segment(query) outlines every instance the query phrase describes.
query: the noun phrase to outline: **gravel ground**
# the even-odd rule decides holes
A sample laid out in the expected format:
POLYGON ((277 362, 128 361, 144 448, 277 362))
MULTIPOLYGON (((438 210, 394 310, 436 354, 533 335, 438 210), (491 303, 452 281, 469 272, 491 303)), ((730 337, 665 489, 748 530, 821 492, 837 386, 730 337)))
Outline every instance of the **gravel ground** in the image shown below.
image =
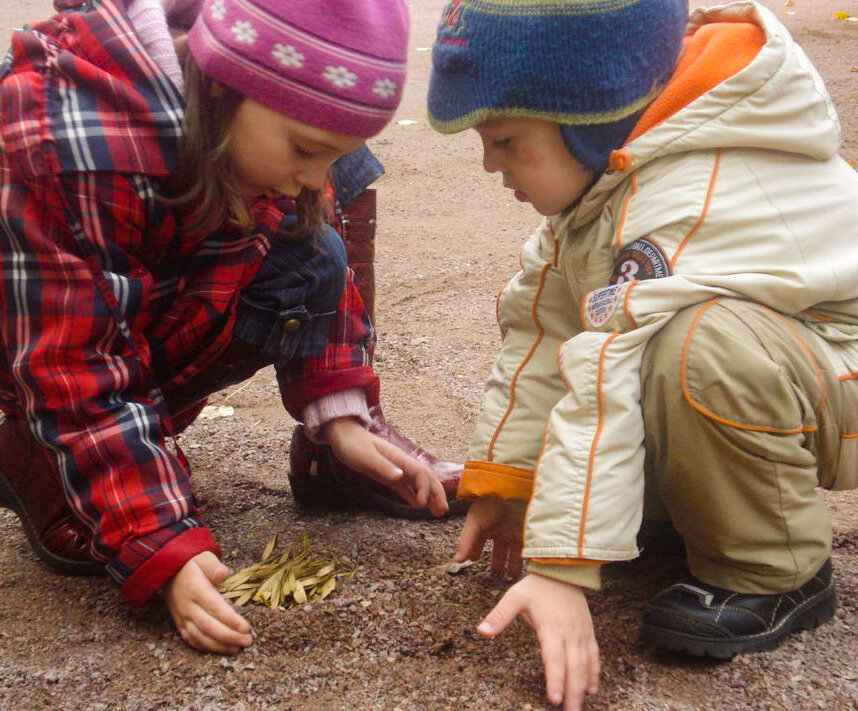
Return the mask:
MULTIPOLYGON (((34 560, 16 518, 0 510, 0 709, 42 709, 335 710, 545 709, 541 664, 532 632, 521 622, 495 641, 482 640, 472 629, 508 585, 478 563, 453 576, 445 572, 462 520, 407 522, 364 513, 308 513, 297 508, 289 493, 286 452, 293 423, 280 408, 272 372, 264 369, 245 386, 216 395, 213 403, 233 405, 234 416, 197 422, 180 442, 191 461, 205 516, 221 542, 227 563, 236 570, 256 560, 274 531, 287 541, 308 533, 316 551, 355 563, 359 572, 324 602, 283 612, 257 607, 246 610, 256 635, 255 646, 233 659, 199 654, 183 646, 159 601, 142 611, 130 610, 106 580, 65 578, 47 570, 34 560)), ((528 207, 513 203, 496 179, 482 173, 475 136, 438 137, 426 124, 424 104, 432 38, 443 0, 414 0, 410 83, 397 121, 371 144, 389 171, 379 182, 380 230, 378 237, 378 365, 387 417, 427 448, 448 458, 462 459, 497 340, 493 297, 517 267, 517 250, 537 219, 528 207)), ((643 603, 684 571, 681 558, 651 556, 607 569, 605 590, 590 597, 603 657, 602 689, 586 706, 591 710, 858 709, 858 495, 849 493, 827 496, 835 523, 835 572, 841 605, 833 621, 813 633, 800 633, 775 652, 736 658, 730 662, 692 661, 654 651, 638 642, 638 626, 643 603)), ((843 120, 845 157, 858 163, 858 25, 834 21, 834 10, 858 15, 858 0, 765 0, 788 25, 825 76, 843 120)), ((0 32, 48 13, 48 0, 4 0, 0 9, 0 32)))

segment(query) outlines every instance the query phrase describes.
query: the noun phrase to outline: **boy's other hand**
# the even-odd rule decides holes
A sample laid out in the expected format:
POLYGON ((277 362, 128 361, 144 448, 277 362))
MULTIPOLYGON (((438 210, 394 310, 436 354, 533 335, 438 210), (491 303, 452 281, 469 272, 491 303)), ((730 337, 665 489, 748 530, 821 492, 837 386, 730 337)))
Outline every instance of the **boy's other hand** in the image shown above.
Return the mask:
POLYGON ((599 651, 586 598, 579 587, 539 575, 529 574, 509 589, 494 608, 478 626, 477 631, 486 637, 494 637, 500 633, 520 614, 535 630, 540 645, 546 680, 546 693, 551 704, 558 706, 562 703, 564 711, 580 711, 585 694, 597 693, 600 668, 599 651))
POLYGON ((229 569, 211 552, 203 552, 190 559, 165 587, 165 600, 173 620, 183 640, 192 647, 201 651, 225 654, 234 654, 252 644, 251 626, 219 593, 214 586, 229 577, 229 569))
POLYGON ((522 559, 524 502, 512 502, 495 498, 481 498, 472 503, 469 509, 463 529, 458 541, 454 558, 455 562, 480 559, 487 540, 492 539, 491 571, 500 575, 507 574, 513 578, 518 578, 522 570, 522 559))
POLYGON ((427 508, 434 516, 443 516, 449 508, 443 486, 430 469, 391 443, 371 433, 356 418, 345 417, 332 420, 324 426, 324 435, 336 458, 345 465, 392 489, 415 508, 427 508))

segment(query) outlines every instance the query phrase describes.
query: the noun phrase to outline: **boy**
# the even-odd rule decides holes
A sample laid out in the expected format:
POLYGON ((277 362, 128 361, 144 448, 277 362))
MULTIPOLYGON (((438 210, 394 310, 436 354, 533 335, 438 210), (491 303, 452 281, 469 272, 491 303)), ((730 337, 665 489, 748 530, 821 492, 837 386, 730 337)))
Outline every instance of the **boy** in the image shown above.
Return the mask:
POLYGON ((473 499, 455 559, 478 558, 487 539, 493 539, 492 570, 517 575, 525 558, 527 571, 477 629, 494 637, 520 613, 535 628, 541 645, 549 701, 573 710, 598 687, 599 653, 583 588, 598 589, 600 563, 635 558, 640 521, 663 505, 685 542, 691 578, 663 591, 645 607, 643 633, 649 642, 689 654, 721 657, 773 648, 797 628, 813 628, 831 617, 836 606, 830 559, 832 528, 816 488, 845 489, 858 485, 858 251, 854 207, 858 202, 858 176, 837 154, 840 136, 836 113, 815 69, 770 12, 751 1, 688 14, 683 0, 454 0, 445 11, 434 48, 428 112, 435 129, 450 133, 474 127, 483 142, 484 167, 546 218, 522 250, 522 269, 501 294, 497 311, 503 340, 485 395, 459 494, 473 499))

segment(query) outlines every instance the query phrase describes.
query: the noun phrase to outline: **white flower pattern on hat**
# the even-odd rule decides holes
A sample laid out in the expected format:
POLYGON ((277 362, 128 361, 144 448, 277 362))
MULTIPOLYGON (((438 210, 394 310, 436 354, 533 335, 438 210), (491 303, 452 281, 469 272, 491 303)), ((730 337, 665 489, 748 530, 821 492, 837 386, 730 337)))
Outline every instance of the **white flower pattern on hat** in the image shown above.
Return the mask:
POLYGON ((215 20, 220 21, 224 19, 226 12, 226 5, 225 0, 213 0, 210 9, 212 18, 215 20))
POLYGON ((273 57, 283 65, 287 67, 301 68, 304 64, 305 56, 292 45, 284 45, 280 43, 276 43, 271 53, 273 57))
POLYGON ((328 65, 325 70, 322 76, 338 88, 346 88, 353 87, 356 83, 357 75, 350 71, 344 66, 335 67, 328 65))
POLYGON ((393 81, 388 78, 376 80, 372 91, 381 98, 388 99, 396 93, 397 85, 393 81))
POLYGON ((258 32, 249 21, 243 20, 239 20, 230 28, 237 42, 248 44, 254 44, 258 35, 258 32))

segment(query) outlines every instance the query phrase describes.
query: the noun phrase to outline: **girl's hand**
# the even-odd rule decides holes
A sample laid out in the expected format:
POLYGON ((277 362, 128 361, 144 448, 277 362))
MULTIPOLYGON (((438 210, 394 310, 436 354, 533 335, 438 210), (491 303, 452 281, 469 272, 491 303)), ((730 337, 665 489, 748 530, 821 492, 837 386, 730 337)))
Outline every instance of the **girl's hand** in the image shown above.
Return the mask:
POLYGON ((324 427, 324 437, 338 460, 347 466, 394 490, 414 508, 427 508, 434 516, 442 516, 449 508, 443 487, 431 470, 392 444, 371 433, 355 418, 345 417, 329 421, 324 427))
POLYGON ((251 627, 219 593, 213 586, 229 577, 229 571, 212 552, 203 552, 190 559, 165 587, 165 600, 173 620, 183 640, 192 647, 201 651, 234 654, 252 644, 251 627))
POLYGON ((517 578, 522 570, 523 521, 524 513, 523 502, 512 502, 496 498, 480 498, 472 503, 467 514, 466 520, 457 544, 454 561, 476 560, 480 558, 487 540, 492 539, 493 543, 492 548, 491 571, 502 576, 506 572, 511 578, 517 578))
POLYGON ((509 589, 494 608, 478 626, 477 631, 486 637, 494 637, 503 631, 519 614, 535 629, 540 645, 546 680, 546 692, 551 705, 559 706, 562 702, 564 711, 579 711, 582 707, 584 695, 597 693, 600 668, 599 651, 586 598, 579 587, 536 574, 529 574, 509 589))

